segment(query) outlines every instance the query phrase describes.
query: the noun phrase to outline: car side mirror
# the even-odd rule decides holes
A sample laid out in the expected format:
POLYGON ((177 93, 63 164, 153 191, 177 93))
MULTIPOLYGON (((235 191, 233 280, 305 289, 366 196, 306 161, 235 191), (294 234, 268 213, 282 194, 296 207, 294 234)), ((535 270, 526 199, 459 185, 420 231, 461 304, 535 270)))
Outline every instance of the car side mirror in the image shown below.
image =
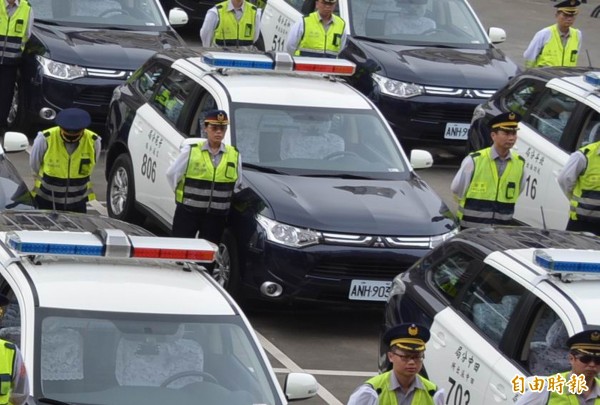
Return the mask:
POLYGON ((504 29, 496 27, 490 27, 489 30, 488 35, 490 39, 490 41, 494 44, 498 44, 503 42, 506 41, 506 33, 504 29))
POLYGON ((172 9, 169 12, 169 24, 172 26, 180 26, 184 25, 188 23, 189 19, 188 14, 182 9, 177 7, 172 9))
POLYGON ((284 385, 284 390, 287 400, 290 401, 301 400, 311 398, 317 394, 318 384, 314 376, 307 373, 289 373, 286 377, 284 385))
POLYGON ((433 157, 430 152, 424 150, 412 149, 410 155, 410 162, 413 169, 422 169, 431 167, 433 164, 433 157))
POLYGON ((29 141, 26 135, 19 132, 7 131, 4 136, 3 146, 4 152, 8 153, 15 152, 20 152, 25 150, 29 145, 29 141))

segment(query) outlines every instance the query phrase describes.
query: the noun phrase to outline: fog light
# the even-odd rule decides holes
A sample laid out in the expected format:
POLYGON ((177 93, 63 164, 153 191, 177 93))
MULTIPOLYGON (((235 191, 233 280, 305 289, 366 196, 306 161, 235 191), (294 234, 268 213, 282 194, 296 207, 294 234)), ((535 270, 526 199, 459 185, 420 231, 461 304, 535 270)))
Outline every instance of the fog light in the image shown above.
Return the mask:
POLYGON ((260 288, 261 293, 266 296, 271 298, 278 297, 282 294, 283 290, 282 286, 277 283, 268 281, 262 284, 260 288))
POLYGON ((39 115, 42 119, 49 120, 54 120, 57 114, 55 110, 51 108, 45 107, 40 110, 39 115))

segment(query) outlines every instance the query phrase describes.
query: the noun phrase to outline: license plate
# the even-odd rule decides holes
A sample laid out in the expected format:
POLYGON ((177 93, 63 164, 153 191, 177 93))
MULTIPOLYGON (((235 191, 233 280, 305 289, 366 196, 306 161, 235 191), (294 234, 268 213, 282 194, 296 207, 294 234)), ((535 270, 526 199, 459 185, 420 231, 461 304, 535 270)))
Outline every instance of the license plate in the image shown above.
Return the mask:
POLYGON ((468 140, 468 131, 470 127, 470 124, 456 123, 447 123, 445 130, 444 137, 445 139, 462 140, 468 140))
POLYGON ((348 298, 351 300, 378 301, 386 301, 389 295, 392 283, 391 281, 356 280, 352 280, 348 298))

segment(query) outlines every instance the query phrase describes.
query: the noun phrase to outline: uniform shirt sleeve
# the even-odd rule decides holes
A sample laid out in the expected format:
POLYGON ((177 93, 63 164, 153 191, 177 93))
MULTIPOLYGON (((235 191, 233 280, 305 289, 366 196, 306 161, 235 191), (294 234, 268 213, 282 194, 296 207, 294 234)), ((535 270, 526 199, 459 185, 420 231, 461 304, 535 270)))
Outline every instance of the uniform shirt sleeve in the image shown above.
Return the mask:
POLYGON ((550 39, 551 35, 550 29, 544 28, 536 33, 530 43, 528 47, 525 51, 523 55, 525 59, 525 63, 526 67, 533 67, 542 49, 545 45, 550 39))
POLYGON ((286 52, 290 54, 290 55, 294 55, 295 51, 296 51, 301 38, 303 34, 304 24, 303 18, 294 23, 288 34, 288 37, 286 43, 286 52))
POLYGON ((470 184, 472 177, 474 169, 474 164, 473 160, 471 156, 466 156, 463 160, 460 167, 453 180, 450 187, 452 192, 455 196, 459 200, 463 198, 470 184))
POLYGON ((549 392, 547 391, 538 392, 532 391, 527 391, 517 400, 516 405, 546 405, 549 397, 549 392))
POLYGON ((351 395, 348 401, 347 405, 378 405, 378 396, 376 392, 371 385, 367 384, 363 384, 356 389, 351 395))
POLYGON ((587 160, 581 151, 576 151, 570 155, 568 160, 557 176, 557 181, 562 191, 569 200, 572 196, 572 193, 578 178, 587 166, 587 160))
POLYGON ((21 405, 25 403, 28 397, 30 392, 29 387, 29 382, 28 377, 25 366, 23 362, 20 350, 16 347, 15 365, 13 378, 12 383, 12 388, 9 402, 13 405, 21 405))
POLYGON ((203 24, 200 30, 200 36, 202 43, 203 47, 209 47, 213 46, 213 41, 214 33, 219 21, 218 13, 216 7, 212 7, 206 14, 203 24))
POLYGON ((445 402, 445 390, 442 388, 441 388, 437 390, 433 396, 433 401, 435 405, 446 405, 445 402))
POLYGON ((99 162, 102 146, 102 138, 99 136, 97 136, 94 146, 95 148, 95 160, 97 164, 99 162))
POLYGON ((262 13, 262 9, 258 8, 257 9, 255 20, 255 32, 253 41, 255 44, 260 35, 261 23, 262 13))
POLYGON ((579 35, 578 52, 581 50, 583 39, 582 35, 582 31, 581 30, 577 30, 579 35))
POLYGON ((28 41, 31 36, 32 27, 34 22, 34 12, 33 8, 30 8, 29 20, 28 23, 26 33, 26 38, 28 41))
POLYGON ((238 153, 238 177, 237 179, 234 187, 234 191, 237 192, 241 191, 241 190, 243 186, 243 170, 241 153, 238 153))
POLYGON ((188 160, 190 152, 190 145, 185 144, 182 148, 179 154, 168 169, 166 173, 167 181, 173 191, 175 191, 179 182, 184 175, 187 168, 188 160))
POLYGON ((45 137, 41 131, 39 131, 34 141, 30 154, 30 160, 29 158, 30 166, 36 176, 38 174, 43 160, 43 157, 46 152, 48 146, 45 137))

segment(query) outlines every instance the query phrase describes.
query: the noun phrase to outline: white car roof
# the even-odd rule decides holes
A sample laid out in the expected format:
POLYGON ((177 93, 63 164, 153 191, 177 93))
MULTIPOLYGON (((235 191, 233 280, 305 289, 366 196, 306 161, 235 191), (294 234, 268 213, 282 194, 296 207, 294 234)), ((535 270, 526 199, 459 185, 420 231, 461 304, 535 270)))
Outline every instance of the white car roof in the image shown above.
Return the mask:
POLYGON ((595 86, 586 81, 584 75, 580 75, 578 76, 570 76, 559 78, 554 78, 548 82, 547 87, 555 89, 582 101, 600 111, 600 86, 595 86))

